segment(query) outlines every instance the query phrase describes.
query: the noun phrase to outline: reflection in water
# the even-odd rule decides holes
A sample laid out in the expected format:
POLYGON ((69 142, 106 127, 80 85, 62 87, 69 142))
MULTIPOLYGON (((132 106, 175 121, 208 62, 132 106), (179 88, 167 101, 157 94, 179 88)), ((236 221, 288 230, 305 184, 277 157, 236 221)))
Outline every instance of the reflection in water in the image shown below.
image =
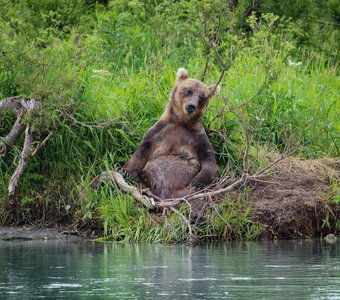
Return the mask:
POLYGON ((302 241, 256 242, 220 244, 209 244, 193 247, 182 245, 134 245, 94 243, 90 242, 72 243, 57 241, 0 241, 0 299, 34 299, 40 298, 92 299, 261 299, 340 299, 340 242, 329 244, 315 240, 304 240, 302 241))

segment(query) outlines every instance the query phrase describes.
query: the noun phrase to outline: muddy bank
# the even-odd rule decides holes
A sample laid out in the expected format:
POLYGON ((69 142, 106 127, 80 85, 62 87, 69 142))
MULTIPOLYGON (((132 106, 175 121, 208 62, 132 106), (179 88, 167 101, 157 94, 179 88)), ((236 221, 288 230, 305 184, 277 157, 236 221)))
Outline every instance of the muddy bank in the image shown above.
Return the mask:
POLYGON ((82 232, 75 231, 71 231, 66 229, 46 228, 26 227, 0 227, 0 240, 6 241, 19 240, 55 240, 74 241, 78 241, 89 240, 90 238, 86 233, 82 232))
POLYGON ((324 236, 330 233, 339 235, 340 207, 339 198, 339 181, 340 159, 303 160, 295 158, 291 158, 283 161, 275 167, 275 174, 262 182, 257 182, 253 184, 250 194, 250 198, 252 203, 252 214, 254 219, 262 225, 264 231, 263 235, 269 238, 308 238, 324 236))

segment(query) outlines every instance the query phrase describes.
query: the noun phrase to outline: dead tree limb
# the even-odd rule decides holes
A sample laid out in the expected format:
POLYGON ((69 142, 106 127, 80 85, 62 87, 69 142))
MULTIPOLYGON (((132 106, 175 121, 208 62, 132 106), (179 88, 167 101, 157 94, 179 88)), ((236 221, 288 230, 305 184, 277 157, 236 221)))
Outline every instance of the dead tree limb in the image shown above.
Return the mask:
POLYGON ((29 125, 27 125, 25 132, 25 139, 24 144, 20 157, 18 165, 13 174, 9 182, 8 190, 9 196, 13 195, 18 184, 20 178, 24 171, 27 164, 27 160, 30 155, 31 150, 31 146, 33 142, 34 136, 34 134, 32 133, 29 125))
POLYGON ((245 184, 247 180, 248 175, 246 174, 226 187, 215 190, 209 191, 201 191, 197 193, 190 194, 182 198, 175 198, 165 199, 160 201, 157 196, 152 197, 149 192, 149 196, 143 195, 143 191, 135 187, 128 184, 120 173, 116 171, 107 171, 100 174, 98 182, 110 179, 118 188, 127 193, 133 195, 134 199, 140 202, 145 206, 149 208, 169 208, 174 207, 183 202, 193 201, 198 199, 202 199, 210 197, 214 197, 231 191, 245 184))
POLYGON ((15 114, 17 118, 12 128, 6 137, 2 138, 0 142, 0 158, 5 157, 8 152, 18 139, 23 132, 25 128, 25 126, 22 121, 23 117, 26 113, 26 109, 22 107, 22 102, 21 104, 22 98, 20 97, 10 97, 3 99, 0 103, 0 112, 7 110, 11 111, 15 114))
POLYGON ((0 142, 0 158, 1 158, 5 157, 10 149, 16 142, 17 141, 24 130, 25 129, 25 125, 23 124, 22 119, 25 114, 25 110, 23 108, 20 113, 19 113, 15 122, 12 128, 6 137, 3 138, 0 142))
POLYGON ((129 194, 133 195, 134 199, 140 202, 144 205, 149 208, 155 207, 156 206, 154 200, 150 197, 148 197, 144 195, 140 192, 138 188, 132 186, 126 183, 123 177, 120 173, 113 171, 102 172, 99 178, 99 182, 103 181, 107 179, 111 179, 119 188, 129 194))
MULTIPOLYGON (((26 167, 27 163, 32 151, 32 146, 34 142, 35 133, 32 129, 31 125, 29 121, 25 124, 23 120, 24 117, 29 114, 33 111, 37 109, 38 101, 35 99, 24 99, 19 96, 12 97, 6 98, 0 101, 0 113, 6 110, 10 110, 15 114, 17 118, 10 131, 7 136, 0 141, 0 158, 5 157, 10 149, 17 141, 23 132, 25 130, 25 137, 23 147, 20 155, 18 164, 9 182, 8 189, 9 196, 13 196, 18 185, 20 179, 26 167)), ((34 152, 34 154, 47 142, 47 138, 40 144, 39 144, 34 152)))
POLYGON ((17 115, 20 113, 22 106, 21 102, 23 99, 19 96, 12 96, 14 97, 9 97, 4 99, 0 101, 0 111, 2 111, 6 109, 10 109, 11 110, 17 115))

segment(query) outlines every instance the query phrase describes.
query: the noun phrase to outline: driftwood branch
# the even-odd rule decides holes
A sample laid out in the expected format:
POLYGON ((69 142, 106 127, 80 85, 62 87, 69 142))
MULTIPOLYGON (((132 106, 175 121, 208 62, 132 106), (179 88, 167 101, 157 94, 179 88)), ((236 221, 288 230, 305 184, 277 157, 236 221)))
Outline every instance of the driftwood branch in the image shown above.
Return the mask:
POLYGON ((120 173, 113 171, 102 172, 99 178, 99 182, 101 182, 107 179, 111 179, 120 189, 129 194, 133 195, 134 199, 140 202, 144 205, 149 208, 156 207, 154 200, 150 197, 143 195, 139 189, 130 185, 126 183, 123 177, 120 173))
POLYGON ((199 199, 204 199, 217 196, 231 191, 245 184, 247 180, 248 175, 243 175, 240 179, 236 180, 231 184, 223 188, 220 188, 216 190, 206 191, 204 190, 197 193, 190 194, 182 198, 173 198, 161 200, 156 196, 151 195, 153 194, 144 195, 142 190, 136 187, 130 185, 125 181, 123 177, 119 172, 115 171, 107 171, 102 173, 99 177, 99 182, 106 180, 111 180, 118 188, 127 193, 133 196, 135 200, 142 203, 145 206, 149 208, 169 208, 174 207, 183 202, 190 202, 199 199))

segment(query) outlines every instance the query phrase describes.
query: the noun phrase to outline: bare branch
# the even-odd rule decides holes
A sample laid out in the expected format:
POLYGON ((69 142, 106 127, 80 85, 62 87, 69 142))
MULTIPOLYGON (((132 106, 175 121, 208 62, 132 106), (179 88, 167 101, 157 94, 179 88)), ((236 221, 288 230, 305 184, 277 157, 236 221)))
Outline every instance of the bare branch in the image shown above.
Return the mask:
POLYGON ((194 200, 217 196, 233 190, 239 187, 245 183, 247 179, 248 175, 244 174, 241 178, 235 181, 231 184, 224 188, 219 189, 210 191, 202 191, 190 194, 185 197, 181 198, 160 199, 156 196, 153 196, 150 192, 148 196, 142 195, 142 191, 137 188, 126 183, 123 177, 119 172, 113 171, 107 171, 100 174, 99 182, 109 179, 113 181, 119 188, 129 194, 133 195, 134 199, 138 201, 143 203, 146 207, 151 208, 161 208, 175 206, 183 202, 193 201, 194 200), (154 201, 157 200, 157 202, 154 201))
POLYGON ((32 153, 31 156, 33 157, 39 150, 40 149, 43 147, 44 147, 47 142, 51 137, 52 136, 52 132, 49 132, 49 133, 43 141, 39 143, 35 149, 32 153))
POLYGON ((4 110, 9 109, 17 116, 17 118, 12 128, 6 137, 0 141, 0 157, 5 157, 9 150, 19 138, 25 128, 25 126, 22 121, 23 117, 27 114, 27 112, 36 108, 36 100, 34 99, 26 100, 19 96, 15 96, 13 97, 9 97, 4 99, 0 101, 0 112, 4 110))
POLYGON ((208 96, 208 98, 212 97, 219 85, 222 80, 225 73, 229 68, 228 68, 224 66, 223 66, 218 80, 215 85, 215 86, 210 92, 208 96))
POLYGON ((148 79, 149 77, 151 81, 156 84, 158 88, 162 93, 165 99, 168 100, 169 97, 165 92, 160 85, 157 80, 155 80, 152 76, 148 76, 148 79))
POLYGON ((238 110, 247 105, 257 97, 262 94, 262 93, 268 86, 267 75, 264 81, 264 82, 255 94, 250 98, 244 102, 236 106, 231 107, 230 110, 238 110))
POLYGON ((206 59, 205 66, 201 76, 201 80, 203 83, 206 75, 206 73, 208 69, 210 58, 210 54, 207 54, 206 59))
POLYGON ((212 197, 227 193, 245 184, 245 183, 247 179, 248 175, 244 175, 239 179, 235 181, 235 182, 224 188, 204 193, 200 193, 193 196, 190 196, 190 195, 185 198, 189 201, 190 201, 203 198, 206 197, 212 197))
POLYGON ((138 188, 132 186, 126 183, 124 179, 120 173, 113 171, 102 172, 99 178, 99 182, 103 181, 106 179, 110 179, 115 183, 117 184, 119 188, 128 193, 133 195, 134 199, 138 201, 143 203, 145 206, 150 208, 155 207, 155 203, 153 199, 150 197, 145 196, 140 193, 138 188))
POLYGON ((99 122, 83 122, 79 121, 70 113, 66 110, 62 110, 62 114, 63 114, 73 121, 75 124, 89 128, 103 128, 110 125, 114 122, 117 120, 115 119, 107 121, 99 122))
POLYGON ((279 158, 275 160, 265 167, 261 169, 251 176, 252 178, 252 179, 257 177, 263 174, 268 170, 272 169, 274 165, 275 165, 284 159, 288 158, 290 156, 296 152, 301 149, 302 145, 301 147, 296 147, 298 148, 294 149, 288 153, 286 154, 282 154, 279 158))
MULTIPOLYGON (((1 149, 1 156, 5 156, 8 150, 17 140, 23 131, 25 126, 22 122, 22 117, 30 111, 35 110, 37 103, 35 99, 30 99, 26 100, 20 97, 12 97, 4 99, 0 102, 0 111, 9 108, 17 115, 17 119, 10 132, 3 141, 0 145, 1 149)), ((27 164, 28 157, 30 156, 31 148, 32 143, 33 145, 34 134, 30 127, 30 125, 28 124, 25 131, 25 138, 23 148, 20 155, 19 162, 9 182, 8 188, 9 196, 13 195, 18 184, 20 178, 24 171, 27 164)))
POLYGON ((193 235, 193 234, 191 225, 189 220, 178 210, 175 207, 171 206, 170 205, 170 209, 181 217, 184 221, 188 228, 189 232, 189 241, 192 242, 197 238, 193 235))
POLYGON ((25 132, 25 139, 24 144, 20 157, 18 165, 13 174, 9 182, 8 190, 9 194, 9 197, 13 195, 18 184, 20 178, 24 171, 27 164, 27 160, 30 154, 30 149, 33 142, 33 139, 34 135, 31 131, 29 125, 27 125, 25 132))
MULTIPOLYGON (((217 119, 222 117, 224 115, 229 112, 233 112, 238 111, 242 108, 246 106, 251 102, 257 97, 262 94, 262 92, 268 87, 267 74, 264 82, 252 97, 240 104, 239 105, 231 106, 231 102, 228 98, 224 96, 224 100, 225 102, 229 107, 225 109, 221 109, 216 115, 210 122, 208 127, 217 119)), ((221 73, 223 78, 224 73, 222 68, 222 72, 221 73)))

